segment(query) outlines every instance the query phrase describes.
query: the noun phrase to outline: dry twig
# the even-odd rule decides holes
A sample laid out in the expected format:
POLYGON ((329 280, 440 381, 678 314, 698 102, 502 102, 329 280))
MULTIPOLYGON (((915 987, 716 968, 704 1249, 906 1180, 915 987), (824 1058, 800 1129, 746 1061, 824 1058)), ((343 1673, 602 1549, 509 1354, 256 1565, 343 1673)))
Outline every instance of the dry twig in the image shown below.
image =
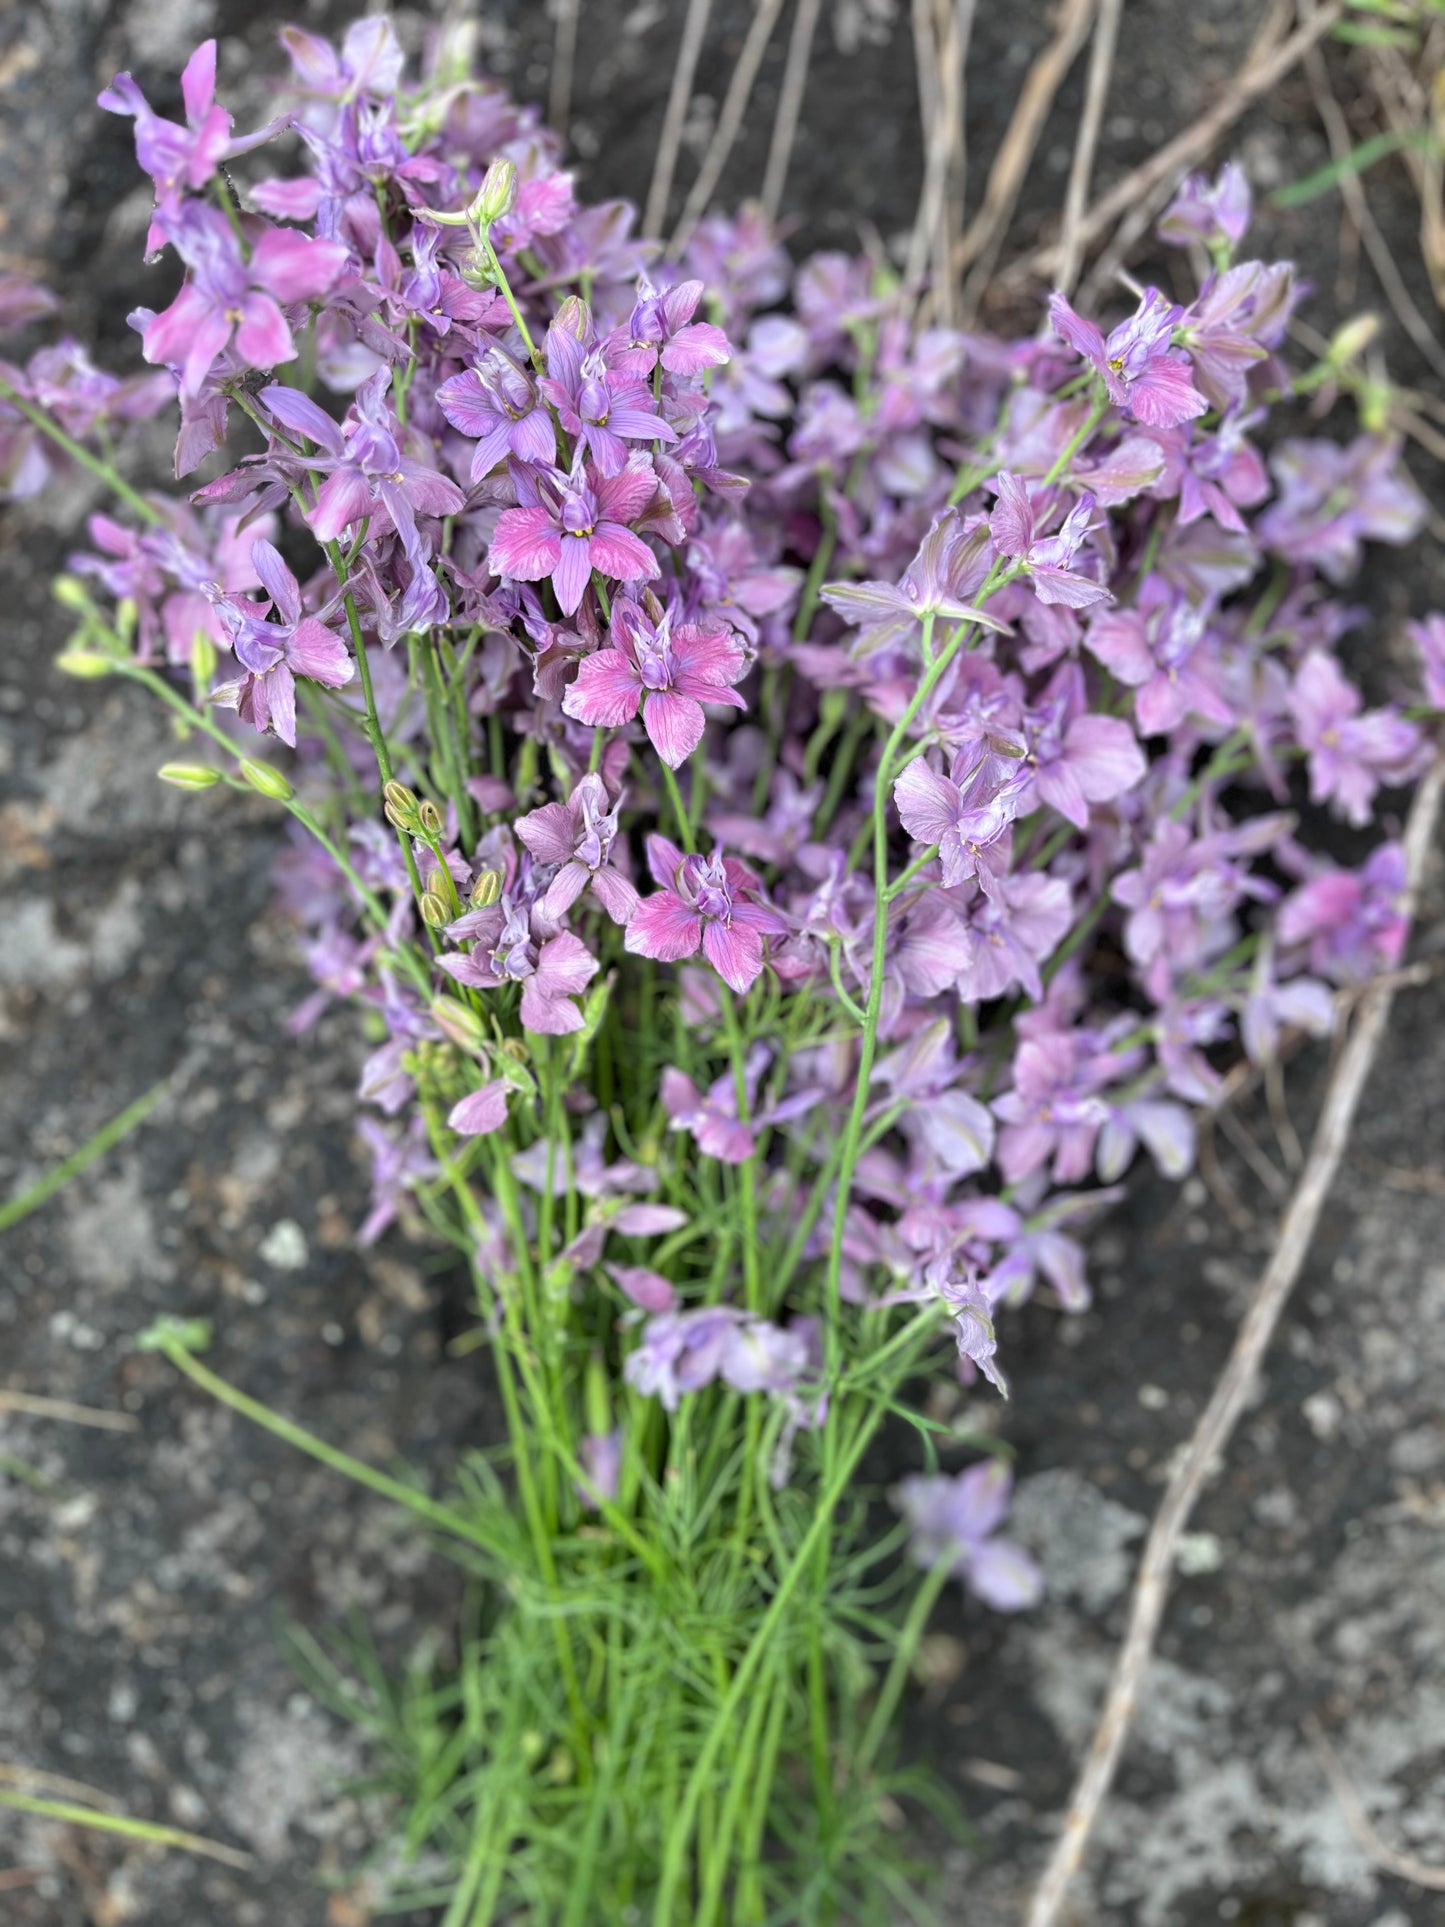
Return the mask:
MULTIPOLYGON (((1445 379, 1445 354, 1432 327, 1421 314, 1409 292, 1388 245, 1375 220, 1359 175, 1347 168, 1341 174, 1339 184, 1342 199, 1356 227, 1387 300, 1400 323, 1437 375, 1445 379)), ((1325 129, 1332 156, 1337 163, 1347 158, 1354 146, 1344 114, 1334 94, 1321 51, 1316 45, 1306 52, 1304 64, 1315 105, 1325 129)))
POLYGON ((139 1422, 129 1413, 87 1407, 62 1400, 11 1390, 0 1389, 0 1415, 12 1413, 54 1420, 98 1429, 122 1432, 135 1432, 139 1422))
POLYGON ((799 0, 790 41, 760 197, 762 210, 769 220, 777 220, 796 135, 811 60, 812 48, 821 7, 821 0, 799 0))
POLYGON ((1082 256, 1081 231, 1112 72, 1123 0, 1099 0, 1086 86, 1086 94, 1067 185, 1059 247, 1060 260, 1055 280, 1057 290, 1067 295, 1072 290, 1082 256))
POLYGON ((689 0, 668 98, 643 219, 643 233, 654 235, 659 233, 665 219, 692 87, 710 15, 712 0, 689 0))
MULTIPOLYGON (((1346 1149, 1355 1112, 1386 1031, 1394 993, 1391 985, 1368 985, 1358 1001, 1353 1028, 1333 1070, 1309 1155, 1281 1222, 1277 1240, 1222 1375, 1171 1478, 1147 1541, 1133 1589, 1128 1627, 1095 1734, 1074 1789, 1059 1837, 1031 1904, 1027 1927, 1054 1927, 1119 1763, 1168 1595, 1176 1548, 1215 1460, 1222 1454, 1246 1405, 1268 1345, 1310 1247, 1319 1216, 1346 1149)), ((1404 840, 1411 911, 1434 837, 1445 787, 1445 762, 1437 761, 1423 778, 1411 807, 1404 840)))
POLYGON ((550 126, 561 136, 565 137, 570 115, 578 28, 581 0, 559 0, 549 92, 548 118, 550 126))
POLYGON ((975 0, 913 0, 912 16, 925 152, 924 178, 904 271, 905 287, 916 295, 931 259, 933 274, 933 318, 948 325, 953 319, 954 287, 948 194, 950 175, 961 185, 963 142, 963 94, 967 43, 972 27, 975 0))
POLYGON ((1318 1720, 1311 1716, 1304 1721, 1305 1730, 1351 1832, 1360 1848, 1377 1868, 1397 1878, 1430 1891, 1445 1892, 1445 1868, 1422 1861, 1405 1851, 1391 1847, 1380 1835, 1368 1815, 1337 1754, 1327 1739, 1318 1720))
POLYGON ((669 248, 674 257, 682 250, 705 211, 722 175, 744 121, 755 81, 784 0, 758 0, 749 29, 732 74, 719 118, 696 179, 691 188, 669 248))
MULTIPOLYGON (((1221 137, 1255 101, 1274 87, 1340 18, 1342 0, 1332 0, 1283 42, 1276 43, 1276 23, 1288 9, 1275 8, 1265 23, 1242 67, 1213 106, 1105 194, 1085 216, 1080 232, 1081 245, 1087 250, 1147 196, 1169 188, 1185 171, 1205 158, 1221 137)), ((1056 242, 1031 251, 1008 269, 1005 279, 1012 284, 1031 279, 1052 279, 1059 262, 1059 248, 1056 242)))
POLYGON ((1054 38, 1038 56, 1026 76, 1014 112, 989 174, 981 207, 957 245, 955 263, 957 270, 971 269, 963 288, 964 315, 972 315, 992 272, 1047 117, 1062 82, 1087 37, 1097 0, 1067 0, 1054 38))

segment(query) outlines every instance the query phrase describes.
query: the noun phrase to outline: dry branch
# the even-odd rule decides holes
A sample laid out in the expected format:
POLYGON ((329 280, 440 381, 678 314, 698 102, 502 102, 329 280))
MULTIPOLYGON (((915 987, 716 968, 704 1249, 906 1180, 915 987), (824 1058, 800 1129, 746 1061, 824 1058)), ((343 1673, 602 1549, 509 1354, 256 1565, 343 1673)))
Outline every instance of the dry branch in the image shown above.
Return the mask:
POLYGON ((762 210, 769 220, 776 220, 779 211, 797 130, 811 60, 812 48, 822 0, 799 0, 789 47, 760 198, 762 210))
MULTIPOLYGON (((1332 0, 1280 45, 1273 41, 1278 9, 1267 20, 1246 61, 1215 104, 1102 197, 1083 219, 1079 240, 1085 250, 1098 241, 1117 220, 1128 215, 1145 197, 1169 189, 1184 172, 1204 159, 1222 136, 1250 106, 1283 78, 1341 17, 1341 0, 1332 0)), ((1009 268, 1004 279, 1013 285, 1028 279, 1052 279, 1061 260, 1058 242, 1032 251, 1009 268)))
POLYGON ((680 253, 704 213, 719 182, 743 124, 757 74, 783 5, 783 0, 758 0, 750 27, 731 76, 717 124, 671 241, 670 250, 674 256, 680 253))
POLYGON ((1310 1717, 1305 1723, 1305 1730, 1352 1834, 1360 1848, 1377 1868, 1399 1879, 1430 1891, 1445 1892, 1445 1867, 1425 1862, 1402 1850, 1391 1847, 1381 1836, 1370 1819, 1353 1785, 1318 1721, 1310 1717))
POLYGON ((668 98, 643 219, 643 233, 658 235, 665 219, 692 87, 711 10, 712 0, 689 0, 668 98))
POLYGON ((1031 66, 986 184, 983 203, 958 244, 955 260, 956 270, 972 269, 964 286, 963 303, 965 314, 973 312, 992 271, 1045 123, 1060 86, 1087 37, 1094 15, 1096 0, 1067 0, 1056 34, 1031 66))
POLYGON ((1111 80, 1123 0, 1099 0, 1086 87, 1085 105, 1080 120, 1067 187, 1059 246, 1060 264, 1054 281, 1058 290, 1067 295, 1072 289, 1082 257, 1082 228, 1101 126, 1111 80))
MULTIPOLYGON (((1357 1107, 1386 1031, 1395 986, 1377 981, 1360 995, 1351 1031, 1332 1072, 1310 1151, 1280 1225, 1277 1240, 1223 1373, 1169 1483, 1145 1546, 1132 1596, 1128 1627, 1095 1734, 1074 1789, 1061 1831, 1030 1908, 1026 1927, 1055 1927, 1070 1884, 1079 1867, 1122 1753, 1166 1602, 1177 1546, 1215 1461, 1221 1456, 1247 1403, 1267 1347, 1308 1252, 1325 1201, 1343 1159, 1357 1107)), ((1437 760, 1422 780, 1412 805, 1404 839, 1411 915, 1438 822, 1445 785, 1445 762, 1437 760)))

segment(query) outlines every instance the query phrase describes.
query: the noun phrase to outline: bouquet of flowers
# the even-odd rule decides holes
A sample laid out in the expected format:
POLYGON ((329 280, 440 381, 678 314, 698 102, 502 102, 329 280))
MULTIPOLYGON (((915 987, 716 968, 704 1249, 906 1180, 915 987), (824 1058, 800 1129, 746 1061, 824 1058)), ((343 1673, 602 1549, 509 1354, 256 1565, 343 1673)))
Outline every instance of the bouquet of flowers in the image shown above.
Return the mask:
MULTIPOLYGON (((421 1515, 475 1575, 476 1607, 444 1677, 411 1681, 415 1718, 356 1705, 390 1747, 409 1851, 450 1927, 496 1920, 754 1922, 921 1905, 896 1841, 897 1800, 931 1784, 894 1763, 894 1718, 933 1603, 951 1578, 998 1612, 1037 1602, 1040 1570, 1006 1535, 1007 1449, 923 1410, 930 1374, 1005 1390, 1011 1310, 1036 1291, 1066 1315, 1088 1303, 1084 1237, 1140 1150, 1180 1178, 1233 1047, 1268 1062, 1285 1028, 1328 1031, 1335 993, 1401 957, 1403 857, 1388 839, 1347 869, 1311 850, 1300 808, 1369 829, 1379 796, 1421 772, 1445 689, 1445 617, 1415 626, 1424 686, 1406 705, 1368 706, 1338 656, 1358 614, 1334 598, 1370 541, 1408 542, 1424 508, 1369 411, 1357 440, 1254 439, 1290 395, 1349 380, 1357 341, 1293 377, 1280 354, 1299 291, 1288 264, 1240 258, 1250 199, 1238 169, 1186 182, 1161 228, 1209 271, 1186 307, 1149 286, 1109 333, 1057 295, 1038 334, 1011 342, 926 324, 886 260, 823 253, 795 268, 757 211, 702 221, 679 261, 636 236, 630 206, 581 204, 555 139, 443 36, 413 79, 385 19, 364 19, 336 46, 288 29, 295 105, 244 138, 216 98, 214 41, 184 69, 184 124, 159 117, 127 73, 106 91, 156 189, 148 247, 185 270, 173 300, 131 316, 147 373, 106 375, 69 339, 0 367, 0 477, 16 496, 79 464, 114 492, 56 593, 77 622, 60 667, 140 682, 171 710, 187 754, 158 773, 187 791, 249 786, 290 812, 277 878, 317 988, 292 1020, 298 1043, 332 999, 356 1004, 376 1040, 357 1094, 376 1187, 362 1241, 420 1222, 467 1263, 511 1448, 433 1471, 443 1497, 354 1463, 214 1377, 184 1316, 149 1335, 192 1379, 421 1515), (178 406, 175 494, 134 481, 134 425, 178 406), (916 1461, 885 1512, 867 1454, 888 1424, 916 1461)), ((18 331, 54 306, 44 289, 11 279, 0 313, 18 331)))

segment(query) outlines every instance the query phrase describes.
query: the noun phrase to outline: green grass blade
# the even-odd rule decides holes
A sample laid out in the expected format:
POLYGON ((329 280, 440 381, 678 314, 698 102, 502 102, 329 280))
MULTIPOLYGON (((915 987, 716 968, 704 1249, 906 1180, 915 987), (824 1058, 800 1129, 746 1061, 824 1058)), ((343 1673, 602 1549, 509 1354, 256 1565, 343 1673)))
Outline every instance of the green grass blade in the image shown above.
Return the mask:
POLYGON ((74 1153, 17 1196, 0 1207, 0 1233, 5 1232, 41 1206, 74 1177, 120 1142, 144 1120, 169 1091, 170 1076, 160 1081, 109 1122, 74 1153))
POLYGON ((82 1826, 193 1853, 242 1870, 248 1870, 255 1865, 252 1856, 177 1828, 87 1808, 76 1804, 39 1798, 0 1787, 0 1806, 68 1824, 82 1826))

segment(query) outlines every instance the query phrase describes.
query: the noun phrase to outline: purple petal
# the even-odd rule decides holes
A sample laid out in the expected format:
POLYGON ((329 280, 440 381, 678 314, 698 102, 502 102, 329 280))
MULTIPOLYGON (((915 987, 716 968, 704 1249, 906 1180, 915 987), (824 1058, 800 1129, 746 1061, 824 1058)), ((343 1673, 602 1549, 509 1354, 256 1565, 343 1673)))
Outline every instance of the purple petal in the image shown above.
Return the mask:
POLYGON ((696 748, 704 729, 704 713, 697 701, 669 692, 654 692, 647 695, 642 705, 645 728, 654 748, 668 766, 676 770, 696 748))
POLYGON ((500 1079, 488 1083, 459 1101, 448 1114, 447 1122, 451 1129, 465 1136, 489 1135, 506 1123, 508 1084, 500 1079))

